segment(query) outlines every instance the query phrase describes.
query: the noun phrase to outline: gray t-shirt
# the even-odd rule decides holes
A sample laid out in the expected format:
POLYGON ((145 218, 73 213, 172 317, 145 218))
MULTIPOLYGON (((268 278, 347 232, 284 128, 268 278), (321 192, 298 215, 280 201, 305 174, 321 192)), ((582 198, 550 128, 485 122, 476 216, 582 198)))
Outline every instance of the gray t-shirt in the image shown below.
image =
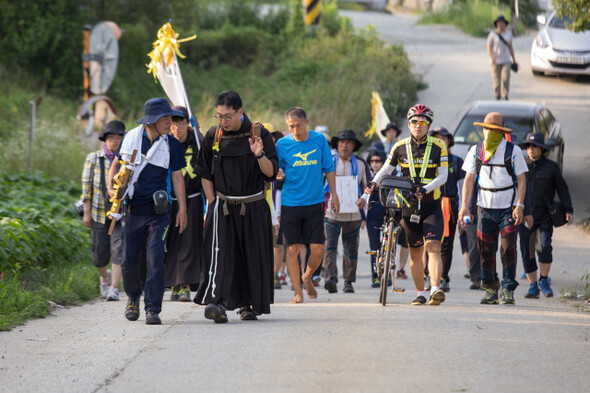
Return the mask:
MULTIPOLYGON (((494 59, 496 64, 506 64, 511 63, 511 57, 509 47, 501 41, 496 30, 490 32, 487 39, 487 45, 491 45, 492 51, 492 55, 494 59)), ((507 30, 500 34, 508 44, 512 44, 513 38, 511 31, 507 30)))

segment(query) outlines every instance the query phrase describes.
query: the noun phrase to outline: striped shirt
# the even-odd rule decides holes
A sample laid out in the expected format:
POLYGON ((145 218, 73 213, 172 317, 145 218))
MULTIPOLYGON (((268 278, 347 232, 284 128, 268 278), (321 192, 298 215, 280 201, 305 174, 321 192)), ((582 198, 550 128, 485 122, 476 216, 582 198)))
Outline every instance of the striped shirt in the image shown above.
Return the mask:
MULTIPOLYGON (((93 221, 105 224, 106 220, 105 199, 104 194, 108 199, 108 194, 106 189, 109 170, 110 170, 111 162, 105 154, 102 148, 98 151, 89 153, 85 161, 81 180, 82 186, 82 193, 81 198, 84 200, 91 200, 91 216, 93 221), (104 184, 105 190, 102 192, 102 187, 100 157, 104 157, 104 184)), ((108 205, 110 209, 110 203, 108 205)))

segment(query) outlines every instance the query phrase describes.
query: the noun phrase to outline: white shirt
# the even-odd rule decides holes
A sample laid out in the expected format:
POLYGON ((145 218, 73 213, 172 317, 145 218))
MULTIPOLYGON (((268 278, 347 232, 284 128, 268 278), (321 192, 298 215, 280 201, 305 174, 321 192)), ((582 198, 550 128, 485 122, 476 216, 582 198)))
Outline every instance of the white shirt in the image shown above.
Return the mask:
MULTIPOLYGON (((502 188, 510 186, 514 183, 504 166, 504 158, 507 140, 503 139, 490 160, 488 164, 496 164, 501 166, 490 166, 482 165, 480 171, 478 182, 479 186, 485 188, 502 188)), ((516 190, 511 189, 496 192, 483 190, 479 188, 478 195, 477 205, 484 208, 493 209, 504 209, 517 204, 517 194, 516 190), (512 195, 515 196, 511 202, 512 195)), ((521 150, 516 144, 513 148, 512 161, 515 177, 528 171, 528 169, 521 150)), ((466 157, 462 168, 465 172, 477 175, 476 158, 476 144, 470 148, 466 157)))
MULTIPOLYGON (((508 45, 504 44, 500 39, 496 30, 494 30, 489 33, 487 40, 487 45, 491 44, 491 48, 492 56, 496 64, 507 64, 511 63, 511 56, 510 51, 508 45)), ((501 35, 508 44, 511 44, 513 40, 512 34, 509 30, 505 30, 501 35)))

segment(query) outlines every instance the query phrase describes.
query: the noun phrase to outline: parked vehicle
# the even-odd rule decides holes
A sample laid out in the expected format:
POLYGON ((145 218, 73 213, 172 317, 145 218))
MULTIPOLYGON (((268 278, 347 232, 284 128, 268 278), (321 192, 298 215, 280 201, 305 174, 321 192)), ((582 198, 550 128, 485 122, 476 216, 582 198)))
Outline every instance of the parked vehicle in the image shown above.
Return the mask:
POLYGON ((531 67, 533 74, 537 75, 548 74, 561 74, 590 75, 590 29, 583 32, 576 33, 566 29, 565 25, 571 22, 571 18, 561 18, 552 12, 547 19, 544 15, 538 15, 537 20, 543 27, 539 32, 532 44, 531 53, 531 67))
POLYGON ((483 128, 472 124, 476 122, 482 122, 489 112, 500 112, 504 117, 504 126, 513 130, 510 136, 512 142, 516 144, 522 143, 526 139, 526 135, 531 132, 541 132, 545 137, 545 144, 552 148, 547 154, 548 158, 558 163, 561 169, 563 164, 564 144, 560 124, 546 106, 534 103, 513 101, 496 101, 477 101, 472 104, 463 117, 454 132, 454 142, 453 153, 464 158, 470 147, 483 139, 483 128))

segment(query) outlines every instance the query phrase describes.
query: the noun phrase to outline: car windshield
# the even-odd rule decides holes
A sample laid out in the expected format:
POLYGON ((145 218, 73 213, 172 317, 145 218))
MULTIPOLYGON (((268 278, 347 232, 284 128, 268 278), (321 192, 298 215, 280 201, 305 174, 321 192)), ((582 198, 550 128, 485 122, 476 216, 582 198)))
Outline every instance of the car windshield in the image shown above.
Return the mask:
POLYGON ((556 15, 550 20, 549 27, 564 29, 566 28, 566 24, 569 25, 572 23, 572 19, 570 17, 560 18, 556 15))
MULTIPOLYGON (((454 135, 454 141, 457 143, 464 143, 473 144, 477 143, 483 139, 483 127, 473 125, 474 122, 483 122, 481 116, 468 115, 463 118, 454 135)), ((511 117, 506 117, 504 120, 504 127, 514 130, 511 134, 511 141, 515 143, 520 143, 525 140, 528 133, 537 132, 533 118, 511 117)))

